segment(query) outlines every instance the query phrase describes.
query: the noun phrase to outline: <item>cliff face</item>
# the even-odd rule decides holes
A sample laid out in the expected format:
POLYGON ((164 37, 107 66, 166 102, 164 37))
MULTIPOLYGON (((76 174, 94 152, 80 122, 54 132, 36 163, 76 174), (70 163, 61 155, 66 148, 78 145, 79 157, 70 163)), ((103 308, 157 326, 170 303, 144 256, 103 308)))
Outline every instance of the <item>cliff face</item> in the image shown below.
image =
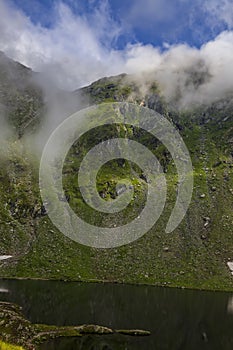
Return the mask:
POLYGON ((37 74, 30 69, 6 57, 4 53, 0 52, 0 110, 1 114, 6 115, 9 123, 15 132, 21 137, 29 127, 34 128, 37 122, 41 108, 43 107, 42 92, 38 85, 36 85, 35 81, 37 74))
POLYGON ((185 218, 176 230, 170 234, 165 233, 165 227, 175 202, 176 188, 176 176, 171 155, 159 141, 139 129, 117 125, 107 130, 95 129, 80 139, 70 150, 63 171, 64 177, 63 186, 72 209, 88 222, 106 226, 119 225, 139 214, 145 200, 145 192, 146 182, 139 168, 129 162, 122 160, 109 162, 103 167, 98 175, 97 188, 101 196, 107 200, 117 198, 116 183, 127 176, 135 185, 137 198, 127 210, 112 217, 96 213, 85 204, 76 185, 77 171, 83 156, 97 143, 110 137, 121 136, 130 138, 144 144, 157 156, 165 172, 168 183, 168 195, 165 209, 156 225, 140 239, 126 246, 110 249, 95 249, 80 245, 68 239, 57 230, 49 219, 41 202, 38 181, 39 161, 28 146, 26 137, 35 135, 39 129, 48 106, 42 90, 36 82, 36 74, 29 69, 8 59, 1 53, 0 58, 0 97, 1 111, 5 119, 2 136, 10 130, 9 137, 2 137, 1 147, 0 188, 0 255, 12 255, 13 258, 0 261, 0 277, 59 278, 77 280, 100 280, 143 283, 215 289, 233 289, 233 278, 227 266, 227 262, 233 260, 233 237, 232 233, 233 213, 233 99, 231 95, 210 105, 200 107, 187 111, 178 111, 164 101, 156 82, 147 86, 147 92, 143 94, 133 78, 125 75, 102 79, 86 87, 71 93, 58 91, 54 94, 67 103, 72 102, 68 114, 89 105, 103 102, 126 101, 143 105, 162 114, 173 123, 183 138, 192 158, 194 173, 194 189, 191 204, 185 218))

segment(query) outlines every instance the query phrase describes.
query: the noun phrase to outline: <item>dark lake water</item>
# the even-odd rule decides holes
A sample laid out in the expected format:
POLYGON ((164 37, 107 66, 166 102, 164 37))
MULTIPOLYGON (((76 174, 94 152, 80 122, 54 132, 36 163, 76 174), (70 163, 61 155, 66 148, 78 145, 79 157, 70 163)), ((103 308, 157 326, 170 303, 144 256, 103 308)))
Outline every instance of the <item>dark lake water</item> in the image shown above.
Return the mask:
POLYGON ((137 337, 118 335, 96 336, 86 336, 76 339, 72 338, 54 341, 43 345, 42 350, 136 350, 140 349, 151 350, 203 350, 207 349, 216 350, 233 350, 233 293, 208 292, 154 287, 150 286, 138 286, 128 285, 63 282, 51 281, 25 281, 5 280, 0 282, 0 299, 17 303, 23 307, 23 311, 27 318, 34 323, 43 323, 59 325, 75 325, 89 323, 102 325, 117 329, 122 328, 128 329, 135 328, 150 330, 152 334, 148 337, 137 337))

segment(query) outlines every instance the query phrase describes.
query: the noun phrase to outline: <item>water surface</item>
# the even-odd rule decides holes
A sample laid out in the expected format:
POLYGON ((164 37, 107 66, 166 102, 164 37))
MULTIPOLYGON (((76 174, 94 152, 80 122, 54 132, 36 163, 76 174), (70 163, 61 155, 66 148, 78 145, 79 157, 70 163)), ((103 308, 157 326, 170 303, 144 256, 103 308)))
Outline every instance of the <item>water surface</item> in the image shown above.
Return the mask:
POLYGON ((97 324, 117 329, 122 328, 128 329, 137 328, 150 330, 152 334, 148 337, 134 337, 120 335, 94 336, 88 335, 77 339, 73 338, 58 340, 43 345, 42 350, 118 350, 122 349, 133 350, 143 349, 148 350, 200 350, 233 350, 233 293, 209 292, 142 286, 68 282, 50 281, 41 281, 5 280, 0 282, 0 299, 17 303, 23 307, 23 312, 32 323, 43 323, 59 325, 75 325, 87 323, 97 324))

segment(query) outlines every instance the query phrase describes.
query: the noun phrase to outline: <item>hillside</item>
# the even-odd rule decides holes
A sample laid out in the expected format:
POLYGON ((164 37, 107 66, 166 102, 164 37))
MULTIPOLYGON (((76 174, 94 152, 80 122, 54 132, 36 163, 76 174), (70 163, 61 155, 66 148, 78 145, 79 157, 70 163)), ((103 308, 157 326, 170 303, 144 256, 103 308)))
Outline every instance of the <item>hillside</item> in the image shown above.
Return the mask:
POLYGON ((11 259, 0 261, 0 277, 43 278, 48 279, 113 281, 135 283, 146 283, 162 285, 225 290, 233 290, 233 278, 227 265, 227 261, 233 261, 233 93, 209 105, 194 107, 190 110, 179 111, 165 101, 157 83, 149 84, 144 95, 134 78, 123 74, 116 77, 104 78, 86 87, 70 93, 59 91, 54 92, 58 100, 70 106, 62 118, 89 105, 107 102, 125 101, 143 105, 162 114, 173 123, 181 135, 191 155, 194 172, 194 189, 191 204, 185 218, 176 230, 169 234, 164 231, 175 201, 176 187, 176 176, 171 155, 163 145, 149 134, 139 129, 118 125, 102 130, 97 128, 85 135, 73 145, 68 154, 63 171, 64 177, 64 189, 72 209, 87 221, 104 226, 119 225, 139 214, 145 200, 145 192, 146 182, 140 170, 133 164, 120 160, 107 163, 98 175, 97 189, 107 200, 116 198, 116 183, 126 176, 133 181, 137 198, 125 211, 112 215, 104 215, 96 213, 85 204, 76 185, 77 170, 84 155, 98 142, 121 135, 142 143, 156 155, 165 171, 168 182, 168 192, 165 210, 156 224, 148 233, 138 240, 128 245, 111 249, 95 249, 75 243, 61 234, 51 222, 41 201, 38 180, 39 160, 28 146, 27 137, 36 135, 49 107, 49 103, 37 78, 38 74, 33 73, 30 69, 8 59, 5 55, 0 54, 0 98, 1 110, 5 120, 6 130, 10 130, 10 136, 6 139, 2 137, 1 147, 0 188, 0 255, 12 255, 11 259))

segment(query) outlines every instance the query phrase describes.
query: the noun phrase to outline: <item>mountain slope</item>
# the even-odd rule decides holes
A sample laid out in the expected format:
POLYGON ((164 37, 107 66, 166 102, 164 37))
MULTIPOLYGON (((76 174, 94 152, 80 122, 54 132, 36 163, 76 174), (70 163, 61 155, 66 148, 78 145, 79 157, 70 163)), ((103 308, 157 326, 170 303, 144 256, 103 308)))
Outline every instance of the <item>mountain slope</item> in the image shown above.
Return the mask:
POLYGON ((19 136, 22 136, 28 127, 34 127, 38 121, 38 117, 43 104, 42 92, 38 85, 35 84, 35 79, 37 75, 30 69, 6 57, 4 53, 0 52, 0 113, 8 116, 7 117, 8 121, 19 136))
POLYGON ((170 234, 165 234, 165 228, 175 202, 176 190, 176 176, 171 155, 160 142, 141 130, 120 125, 104 130, 94 130, 85 136, 71 148, 67 156, 63 171, 64 177, 64 188, 72 208, 85 220, 106 226, 119 225, 138 214, 145 200, 144 193, 146 184, 139 169, 128 162, 121 161, 112 161, 105 165, 99 174, 97 186, 99 193, 104 194, 106 200, 116 198, 116 183, 124 177, 130 178, 135 184, 137 199, 124 213, 117 214, 112 217, 94 213, 84 202, 76 185, 77 169, 85 153, 98 142, 111 137, 129 137, 146 145, 158 158, 165 172, 168 183, 168 195, 165 209, 156 225, 140 239, 126 246, 110 249, 95 249, 79 245, 62 235, 54 226, 48 217, 41 201, 38 183, 38 160, 28 148, 25 141, 28 134, 36 133, 46 107, 40 87, 36 85, 35 79, 32 87, 30 77, 34 73, 22 66, 10 61, 11 69, 0 77, 1 90, 0 101, 6 110, 5 117, 15 129, 15 135, 3 143, 1 155, 0 181, 0 255, 13 255, 12 259, 0 261, 0 277, 61 278, 67 280, 93 280, 143 283, 213 289, 233 289, 233 278, 227 266, 227 261, 233 261, 233 234, 232 230, 233 214, 233 98, 229 96, 208 106, 203 106, 187 111, 174 110, 163 98, 156 82, 148 86, 144 95, 133 78, 125 75, 102 79, 84 88, 69 94, 60 92, 65 100, 74 102, 68 112, 73 112, 89 105, 103 102, 126 101, 138 104, 142 103, 146 106, 157 111, 173 122, 183 138, 191 155, 194 171, 194 188, 192 202, 184 219, 178 228, 170 234), (21 78, 20 87, 14 90, 14 78, 19 74, 21 78), (35 117, 38 123, 32 123, 35 117))

